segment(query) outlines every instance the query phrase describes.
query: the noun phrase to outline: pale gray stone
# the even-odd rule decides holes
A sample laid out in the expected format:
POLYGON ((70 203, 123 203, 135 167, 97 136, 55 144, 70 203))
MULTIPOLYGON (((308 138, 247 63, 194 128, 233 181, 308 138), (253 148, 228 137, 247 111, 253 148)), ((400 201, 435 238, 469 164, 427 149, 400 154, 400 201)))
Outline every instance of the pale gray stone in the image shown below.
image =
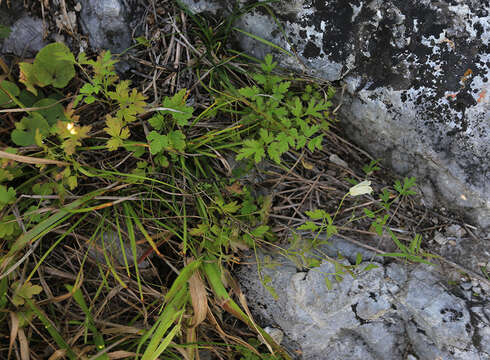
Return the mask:
POLYGON ((478 336, 480 337, 479 341, 481 345, 481 350, 489 354, 490 354, 490 325, 489 327, 488 325, 483 327, 478 330, 478 336))
POLYGON ((110 50, 114 53, 120 53, 131 46, 131 35, 129 25, 129 21, 128 10, 122 1, 118 0, 81 0, 80 22, 83 30, 88 36, 90 45, 94 50, 110 50))
POLYGON ((348 164, 337 155, 335 154, 331 154, 329 158, 329 161, 335 164, 345 168, 348 168, 348 164))
POLYGON ((440 245, 445 245, 448 241, 449 239, 439 232, 436 231, 434 237, 434 241, 438 243, 440 245))
MULTIPOLYGON (((326 260, 316 269, 298 271, 290 261, 278 256, 272 256, 268 262, 269 266, 261 266, 263 278, 271 279, 267 285, 273 288, 277 295, 277 301, 262 285, 255 266, 245 266, 240 270, 238 277, 250 307, 258 318, 266 325, 281 329, 285 336, 283 343, 288 350, 300 347, 303 359, 401 359, 408 352, 418 360, 448 359, 475 360, 490 359, 487 343, 489 333, 488 306, 475 307, 471 301, 455 295, 444 285, 444 277, 434 267, 426 265, 411 265, 398 263, 362 262, 361 268, 374 263, 378 268, 358 273, 354 277, 345 274, 341 283, 334 280, 335 266, 326 260), (328 289, 325 280, 326 275, 332 280, 332 290, 328 289)), ((488 303, 488 294, 482 292, 481 299, 488 303)), ((350 264, 345 260, 341 260, 344 265, 350 264)))
POLYGON ((456 224, 452 224, 446 228, 446 234, 450 236, 455 236, 459 238, 460 238, 466 234, 466 232, 460 225, 456 224))
POLYGON ((41 50, 47 43, 43 38, 44 25, 42 19, 27 16, 23 16, 14 23, 10 28, 11 32, 8 38, 4 40, 2 51, 4 53, 9 53, 23 58, 34 57, 40 49, 41 50))
MULTIPOLYGON (((133 266, 139 259, 143 255, 145 251, 140 245, 136 244, 136 251, 137 258, 134 257, 131 247, 130 240, 121 233, 121 240, 117 231, 108 230, 94 240, 89 246, 89 254, 99 262, 106 263, 106 255, 111 264, 117 264, 123 266, 125 265, 125 255, 128 266, 133 266)), ((149 268, 149 262, 145 259, 137 266, 141 269, 149 268)))

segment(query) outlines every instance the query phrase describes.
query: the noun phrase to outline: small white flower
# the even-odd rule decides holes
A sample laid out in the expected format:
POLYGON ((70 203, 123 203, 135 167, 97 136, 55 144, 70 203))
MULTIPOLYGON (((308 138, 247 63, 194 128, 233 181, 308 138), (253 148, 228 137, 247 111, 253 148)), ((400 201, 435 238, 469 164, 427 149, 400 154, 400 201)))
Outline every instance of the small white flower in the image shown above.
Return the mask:
POLYGON ((374 191, 373 190, 370 185, 371 185, 371 181, 365 180, 350 188, 349 191, 349 195, 353 196, 357 196, 366 194, 370 194, 374 191))
POLYGON ((68 131, 73 135, 77 134, 76 133, 76 130, 74 126, 74 123, 67 123, 67 125, 66 126, 68 131))

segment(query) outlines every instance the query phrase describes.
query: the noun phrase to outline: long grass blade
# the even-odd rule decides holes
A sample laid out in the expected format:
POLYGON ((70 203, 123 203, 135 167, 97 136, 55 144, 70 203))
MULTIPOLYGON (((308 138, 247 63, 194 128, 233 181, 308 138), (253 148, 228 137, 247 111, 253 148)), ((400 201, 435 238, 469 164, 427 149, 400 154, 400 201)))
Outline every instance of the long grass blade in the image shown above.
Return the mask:
POLYGON ((289 56, 294 56, 293 54, 279 46, 269 41, 258 36, 236 27, 233 27, 233 31, 234 30, 254 39, 281 52, 284 53, 289 56))
POLYGON ((184 310, 183 308, 188 299, 188 289, 183 287, 174 295, 176 295, 172 300, 165 305, 162 312, 157 320, 150 330, 141 337, 137 350, 137 353, 139 353, 141 346, 151 337, 150 343, 149 343, 144 352, 142 360, 146 357, 149 358, 157 349, 161 340, 174 321, 182 314, 184 310))
POLYGON ((165 297, 165 302, 168 303, 172 301, 176 295, 178 293, 184 288, 186 288, 188 280, 201 265, 201 260, 198 259, 193 261, 184 267, 181 271, 179 275, 175 280, 172 285, 170 289, 167 293, 165 297))
MULTIPOLYGON (((105 343, 102 334, 99 332, 94 324, 94 320, 89 308, 86 303, 82 293, 80 289, 76 289, 72 286, 68 284, 64 286, 68 289, 67 290, 73 293, 73 298, 80 307, 84 313, 87 319, 86 323, 88 327, 93 333, 94 338, 94 342, 96 346, 99 351, 105 348, 105 343)), ((108 354, 102 354, 96 359, 101 360, 109 360, 108 354)))
POLYGON ((38 308, 36 304, 30 299, 26 298, 25 301, 28 307, 36 314, 43 324, 46 329, 59 347, 62 349, 66 350, 66 356, 71 360, 77 360, 78 358, 74 351, 71 348, 66 341, 65 341, 56 328, 40 308, 38 308))
POLYGON ((136 274, 136 278, 141 301, 144 301, 143 295, 141 279, 140 277, 138 263, 138 256, 136 244, 136 238, 133 225, 131 213, 129 209, 129 204, 125 203, 124 202, 123 206, 126 217, 126 226, 128 230, 128 233, 130 241, 130 245, 133 257, 134 266, 136 274))

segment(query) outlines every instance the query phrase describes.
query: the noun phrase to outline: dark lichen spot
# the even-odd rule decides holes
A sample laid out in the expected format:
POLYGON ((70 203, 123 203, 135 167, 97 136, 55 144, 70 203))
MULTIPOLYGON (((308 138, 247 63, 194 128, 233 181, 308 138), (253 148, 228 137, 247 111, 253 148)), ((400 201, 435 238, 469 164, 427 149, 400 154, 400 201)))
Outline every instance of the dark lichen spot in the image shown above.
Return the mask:
POLYGON ((363 319, 358 315, 357 311, 357 307, 358 303, 351 305, 352 310, 356 318, 360 323, 362 325, 367 323, 367 321, 363 319))
POLYGON ((313 42, 309 41, 306 45, 304 49, 303 54, 306 58, 314 58, 319 56, 321 51, 319 47, 314 44, 313 42))
MULTIPOLYGON (((449 308, 444 308, 440 310, 440 313, 443 315, 447 315, 449 321, 454 322, 460 320, 462 317, 463 319, 463 314, 461 311, 449 308)), ((443 322, 447 322, 447 320, 443 318, 443 322)))
POLYGON ((474 28, 477 32, 477 37, 481 37, 481 35, 482 35, 484 31, 483 26, 479 23, 475 23, 473 27, 474 27, 474 28))

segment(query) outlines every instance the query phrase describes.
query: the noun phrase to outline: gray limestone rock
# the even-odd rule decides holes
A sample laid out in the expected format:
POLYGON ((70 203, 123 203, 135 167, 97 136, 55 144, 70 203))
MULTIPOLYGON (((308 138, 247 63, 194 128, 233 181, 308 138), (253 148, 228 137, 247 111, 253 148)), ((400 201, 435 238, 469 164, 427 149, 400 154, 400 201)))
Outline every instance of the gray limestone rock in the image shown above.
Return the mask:
MULTIPOLYGON (((129 266, 134 266, 135 262, 138 262, 139 258, 144 255, 145 251, 140 245, 136 244, 136 254, 137 258, 134 257, 129 239, 123 235, 126 232, 121 233, 122 239, 119 236, 117 231, 110 230, 105 232, 88 246, 90 256, 99 262, 104 263, 108 260, 112 264, 117 263, 122 266, 125 266, 126 262, 129 266)), ((145 269, 151 266, 147 260, 144 260, 138 264, 138 268, 145 269)))
POLYGON ((114 53, 119 53, 130 47, 131 43, 131 34, 130 32, 128 11, 124 5, 126 2, 118 0, 81 0, 82 9, 80 15, 80 21, 83 31, 88 35, 90 44, 93 49, 100 50, 110 50, 114 53))
MULTIPOLYGON (((279 328, 285 333, 284 346, 292 351, 300 350, 303 359, 319 360, 340 359, 402 359, 408 354, 420 360, 447 359, 490 359, 490 353, 487 345, 490 334, 490 324, 483 306, 475 307, 471 301, 452 292, 445 286, 444 276, 437 272, 437 268, 426 265, 407 265, 398 263, 362 262, 361 269, 370 264, 378 266, 372 270, 358 272, 355 278, 347 274, 340 283, 334 280, 335 266, 326 260, 318 267, 310 270, 298 269, 290 261, 278 256, 272 256, 261 269, 263 279, 270 279, 267 285, 273 288, 277 295, 277 301, 261 283, 256 265, 244 266, 237 275, 246 296, 249 306, 262 324, 279 328), (325 280, 327 275, 332 282, 332 290, 328 289, 325 280)), ((480 298, 486 305, 490 301, 489 294, 481 293, 480 298)), ((343 259, 344 266, 349 262, 343 259)))
MULTIPOLYGON (((341 113, 343 126, 353 139, 402 175, 416 176, 429 205, 441 205, 456 211, 463 211, 470 220, 484 227, 490 228, 490 85, 490 5, 488 0, 459 0, 455 1, 403 0, 290 0, 268 4, 273 8, 288 40, 284 39, 282 30, 268 13, 259 7, 241 17, 235 25, 276 44, 292 53, 293 47, 298 57, 277 53, 281 66, 311 73, 330 81, 339 81, 345 88, 341 113)), ((202 0, 183 0, 195 11, 217 11, 219 6, 229 12, 236 3, 244 5, 246 1, 202 0)), ((240 35, 238 39, 242 48, 257 57, 262 57, 273 49, 245 35, 240 35)))
POLYGON ((16 21, 10 28, 11 32, 8 38, 5 39, 3 43, 2 53, 9 53, 23 58, 34 57, 38 51, 42 49, 47 43, 43 38, 43 21, 40 19, 27 16, 23 16, 16 21))

